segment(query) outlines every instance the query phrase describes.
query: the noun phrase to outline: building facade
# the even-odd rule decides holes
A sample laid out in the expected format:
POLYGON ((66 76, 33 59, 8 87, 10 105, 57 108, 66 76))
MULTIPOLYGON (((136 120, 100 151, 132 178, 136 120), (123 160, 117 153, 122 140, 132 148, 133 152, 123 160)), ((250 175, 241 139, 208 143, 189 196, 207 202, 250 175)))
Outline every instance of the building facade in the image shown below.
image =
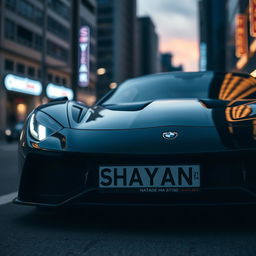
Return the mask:
POLYGON ((226 19, 227 12, 226 9, 227 0, 199 0, 199 10, 200 44, 200 56, 199 69, 203 71, 204 70, 210 70, 225 71, 226 67, 226 19))
POLYGON ((173 55, 170 53, 164 53, 162 54, 161 55, 161 72, 168 72, 179 71, 183 71, 183 65, 175 66, 173 64, 173 55))
POLYGON ((155 26, 150 17, 140 17, 136 20, 138 21, 137 34, 138 45, 137 46, 137 51, 136 55, 138 64, 137 71, 136 75, 143 75, 155 73, 159 71, 159 64, 158 66, 159 61, 158 40, 158 36, 155 30, 155 26))
POLYGON ((134 77, 136 70, 136 0, 123 1, 117 0, 97 0, 98 6, 98 67, 99 73, 97 87, 98 97, 100 97, 106 93, 110 88, 114 88, 118 84, 129 78, 134 77))
MULTIPOLYGON (((72 1, 66 0, 0 0, 0 79, 1 83, 0 90, 0 131, 1 131, 19 121, 23 121, 29 112, 35 107, 45 101, 58 96, 65 95, 72 97, 71 81, 72 27, 72 1)), ((96 0, 81 0, 79 4, 80 12, 80 24, 89 26, 92 32, 91 49, 94 52, 91 56, 91 68, 94 72, 96 68, 96 0)), ((93 87, 96 82, 95 72, 91 76, 91 83, 93 87)))
POLYGON ((227 64, 227 70, 231 71, 249 73, 255 72, 256 68, 256 2, 247 0, 228 0, 227 7, 227 25, 226 32, 228 40, 226 44, 227 58, 226 62, 227 64))

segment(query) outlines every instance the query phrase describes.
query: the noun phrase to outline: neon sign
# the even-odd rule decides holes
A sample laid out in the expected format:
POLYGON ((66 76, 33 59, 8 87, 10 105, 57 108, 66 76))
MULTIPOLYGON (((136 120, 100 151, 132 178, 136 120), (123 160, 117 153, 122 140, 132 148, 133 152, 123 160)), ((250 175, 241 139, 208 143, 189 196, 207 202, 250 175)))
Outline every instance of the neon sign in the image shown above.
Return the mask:
POLYGON ((89 85, 90 79, 90 72, 89 68, 90 62, 90 30, 88 26, 84 26, 80 28, 79 35, 79 65, 78 76, 79 86, 82 87, 86 87, 89 85))
POLYGON ((250 0, 250 9, 249 7, 250 13, 250 33, 252 37, 256 37, 256 0, 250 0))
POLYGON ((238 58, 248 53, 248 42, 247 23, 247 16, 243 14, 237 14, 236 19, 236 55, 238 58))
POLYGON ((5 75, 4 84, 7 90, 31 95, 38 96, 42 93, 42 86, 41 82, 24 77, 17 76, 12 74, 7 74, 6 77, 5 75))
POLYGON ((47 86, 46 90, 46 94, 48 98, 54 99, 60 97, 66 97, 70 100, 72 100, 74 96, 72 89, 62 86, 49 83, 47 86))

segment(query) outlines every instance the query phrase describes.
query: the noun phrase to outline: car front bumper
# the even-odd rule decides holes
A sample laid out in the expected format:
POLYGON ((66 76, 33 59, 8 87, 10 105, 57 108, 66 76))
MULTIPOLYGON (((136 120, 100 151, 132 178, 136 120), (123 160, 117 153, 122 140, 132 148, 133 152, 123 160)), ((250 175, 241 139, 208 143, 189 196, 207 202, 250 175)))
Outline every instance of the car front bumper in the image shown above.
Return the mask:
POLYGON ((253 162, 254 151, 216 153, 169 155, 152 156, 146 155, 91 154, 64 152, 55 152, 45 151, 38 149, 30 149, 27 151, 20 150, 21 174, 19 192, 15 203, 21 204, 54 207, 68 206, 103 205, 124 205, 153 206, 204 205, 229 205, 252 204, 256 204, 256 171, 253 162), (174 165, 177 164, 200 164, 201 168, 201 186, 199 191, 195 192, 140 192, 135 190, 123 189, 101 189, 98 184, 99 176, 99 166, 106 165, 174 165))

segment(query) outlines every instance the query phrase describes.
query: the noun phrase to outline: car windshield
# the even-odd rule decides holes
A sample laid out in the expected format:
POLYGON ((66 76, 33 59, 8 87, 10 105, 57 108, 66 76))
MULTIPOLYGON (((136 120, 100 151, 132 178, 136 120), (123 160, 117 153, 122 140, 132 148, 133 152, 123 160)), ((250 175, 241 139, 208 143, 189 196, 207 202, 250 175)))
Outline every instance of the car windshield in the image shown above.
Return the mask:
POLYGON ((197 72, 199 73, 180 73, 172 73, 148 76, 136 79, 129 80, 120 85, 110 96, 105 99, 102 105, 106 105, 136 102, 151 101, 159 99, 193 99, 195 98, 200 99, 211 98, 209 99, 231 100, 252 99, 256 99, 256 81, 253 77, 236 75, 231 73, 197 72))

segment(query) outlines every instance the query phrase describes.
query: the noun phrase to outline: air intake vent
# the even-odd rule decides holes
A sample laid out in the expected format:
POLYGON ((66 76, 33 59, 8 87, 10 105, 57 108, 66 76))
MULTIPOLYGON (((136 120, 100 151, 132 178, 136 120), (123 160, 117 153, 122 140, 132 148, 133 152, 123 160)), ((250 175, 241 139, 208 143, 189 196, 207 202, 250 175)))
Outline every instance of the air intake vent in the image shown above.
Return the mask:
POLYGON ((103 107, 111 110, 122 111, 138 111, 143 109, 151 103, 153 101, 146 101, 142 102, 128 103, 113 104, 109 105, 103 105, 103 107))
POLYGON ((77 105, 73 105, 72 108, 72 116, 73 120, 77 123, 80 123, 85 115, 88 109, 77 105))

